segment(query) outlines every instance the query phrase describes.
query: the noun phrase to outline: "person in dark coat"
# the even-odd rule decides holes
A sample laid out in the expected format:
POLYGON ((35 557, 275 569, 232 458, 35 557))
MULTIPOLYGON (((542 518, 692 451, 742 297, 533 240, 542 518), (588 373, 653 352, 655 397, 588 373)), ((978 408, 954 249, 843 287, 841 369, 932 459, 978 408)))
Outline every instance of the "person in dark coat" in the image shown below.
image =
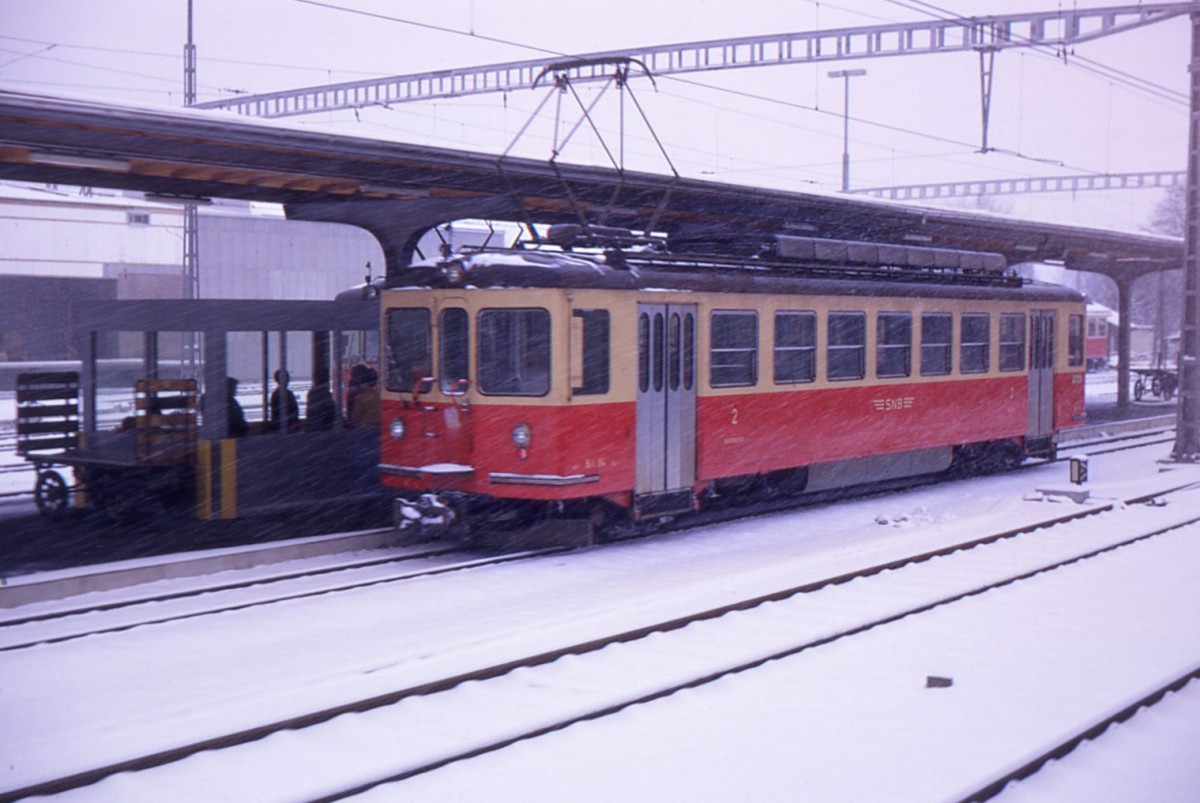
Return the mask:
POLYGON ((309 432, 332 430, 336 422, 337 414, 335 403, 327 381, 319 381, 311 387, 306 397, 306 411, 305 430, 309 432))
POLYGON ((351 428, 378 428, 380 419, 378 380, 378 373, 368 365, 361 364, 352 367, 347 399, 347 426, 351 428))
POLYGON ((227 377, 226 383, 227 401, 227 417, 228 437, 237 438, 246 436, 250 431, 242 408, 236 398, 238 380, 233 377, 227 377))
POLYGON ((299 425, 299 410, 296 396, 289 388, 290 374, 284 369, 277 369, 273 375, 278 386, 272 391, 269 404, 270 415, 267 429, 270 431, 294 431, 299 425))

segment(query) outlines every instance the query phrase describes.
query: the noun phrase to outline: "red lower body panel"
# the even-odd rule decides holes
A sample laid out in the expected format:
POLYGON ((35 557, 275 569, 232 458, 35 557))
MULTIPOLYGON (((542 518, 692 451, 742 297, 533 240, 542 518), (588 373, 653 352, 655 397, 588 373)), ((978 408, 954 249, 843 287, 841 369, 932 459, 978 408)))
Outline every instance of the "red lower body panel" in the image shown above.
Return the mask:
MULTIPOLYGON (((882 454, 1024 437, 1028 428, 1028 384, 1024 374, 1012 376, 877 386, 815 389, 798 386, 794 391, 699 397, 697 401, 697 475, 699 482, 882 454)), ((408 491, 453 491, 511 499, 560 500, 629 494, 636 485, 636 405, 632 403, 554 405, 414 405, 383 401, 381 461, 385 486, 408 491), (533 439, 523 450, 514 443, 512 433, 517 424, 529 425, 533 439), (405 422, 405 437, 393 440, 388 429, 393 419, 405 422)), ((1082 373, 1055 376, 1055 428, 1081 424, 1084 407, 1082 373)))

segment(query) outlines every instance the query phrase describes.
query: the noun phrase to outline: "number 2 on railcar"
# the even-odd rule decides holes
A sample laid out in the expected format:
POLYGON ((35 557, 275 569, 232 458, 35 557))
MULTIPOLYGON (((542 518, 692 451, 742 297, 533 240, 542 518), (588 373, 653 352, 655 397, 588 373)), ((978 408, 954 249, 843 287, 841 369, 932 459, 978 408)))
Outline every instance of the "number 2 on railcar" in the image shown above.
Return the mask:
POLYGON ((436 533, 482 519, 551 520, 561 526, 538 530, 537 540, 590 541, 595 526, 617 515, 636 521, 674 516, 749 493, 793 494, 944 471, 955 463, 981 468, 1012 466, 1029 456, 1053 456, 1056 432, 1083 422, 1084 299, 1072 290, 1021 280, 998 255, 779 236, 764 254, 734 258, 642 248, 578 248, 559 235, 557 246, 475 251, 400 272, 381 293, 383 352, 381 476, 397 492, 396 523, 436 533))

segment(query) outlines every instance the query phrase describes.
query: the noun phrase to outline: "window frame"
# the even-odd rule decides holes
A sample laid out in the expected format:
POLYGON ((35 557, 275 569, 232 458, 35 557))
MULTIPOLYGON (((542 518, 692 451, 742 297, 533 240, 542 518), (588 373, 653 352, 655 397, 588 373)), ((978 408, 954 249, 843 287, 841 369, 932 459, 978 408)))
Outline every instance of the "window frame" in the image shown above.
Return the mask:
POLYGON ((966 312, 961 314, 959 326, 959 368, 961 373, 968 374, 988 373, 990 369, 991 341, 991 313, 966 312), (982 319, 984 336, 984 340, 968 340, 967 329, 968 321, 982 319), (973 354, 982 351, 982 358, 968 358, 968 354, 973 354))
POLYGON ((752 387, 758 384, 759 325, 758 312, 754 310, 719 309, 711 311, 709 318, 709 383, 712 388, 739 387, 752 387), (719 318, 733 320, 749 320, 752 326, 752 344, 717 345, 719 334, 724 335, 724 327, 716 325, 719 318), (737 379, 717 381, 718 370, 738 373, 737 379), (718 364, 718 354, 742 358, 735 362, 718 364))
POLYGON ((1069 314, 1068 319, 1068 367, 1080 367, 1085 365, 1086 359, 1086 345, 1084 314, 1069 314))
POLYGON ((608 309, 588 309, 572 309, 572 320, 578 319, 582 322, 580 327, 582 367, 579 386, 570 388, 573 396, 594 395, 606 395, 611 389, 611 315, 608 309))
MULTIPOLYGON (((549 394, 552 388, 553 322, 550 311, 543 307, 494 307, 479 310, 476 316, 476 351, 478 363, 477 389, 481 394, 490 396, 543 397, 549 394), (519 315, 534 316, 544 325, 541 332, 517 331, 509 335, 519 351, 508 363, 518 363, 508 367, 522 388, 528 383, 530 388, 511 391, 497 388, 492 382, 493 377, 488 373, 496 369, 499 364, 496 358, 494 337, 489 336, 490 317, 499 315, 519 315), (522 365, 534 351, 538 335, 544 336, 544 355, 537 355, 538 365, 522 365), (524 378, 523 371, 544 367, 544 377, 524 378), (485 337, 491 337, 486 344, 485 337)), ((528 323, 518 320, 517 327, 527 327, 528 323)))
POLYGON ((1024 312, 1018 313, 1000 313, 999 355, 999 370, 1003 372, 1011 372, 1024 371, 1026 366, 1026 351, 1028 340, 1028 315, 1024 312), (1010 323, 1015 320, 1020 320, 1019 340, 1006 340, 1006 323, 1010 323), (1012 361, 1014 354, 1017 359, 1012 361))
POLYGON ((912 313, 905 311, 880 311, 876 315, 875 378, 901 378, 910 377, 912 373, 912 344, 913 338, 912 313), (890 338, 892 334, 885 321, 903 321, 906 335, 902 342, 891 342, 890 338), (903 371, 892 371, 884 372, 883 367, 886 364, 890 365, 895 353, 903 353, 903 371))
POLYGON ((935 311, 921 313, 920 354, 921 363, 920 376, 948 376, 953 373, 954 315, 949 312, 935 311), (949 323, 944 327, 947 337, 945 341, 931 341, 927 324, 940 323, 944 321, 949 323), (940 360, 944 360, 944 367, 940 364, 940 360))
POLYGON ((866 377, 867 315, 865 311, 847 310, 831 310, 826 315, 826 379, 831 382, 860 381, 866 377), (855 329, 861 331, 861 337, 854 342, 841 342, 835 335, 835 321, 848 321, 852 319, 856 321, 855 329), (857 353, 857 364, 855 373, 843 375, 835 374, 835 370, 840 371, 850 363, 843 355, 857 353))
MULTIPOLYGON (((385 311, 385 385, 388 390, 394 392, 412 392, 418 379, 431 375, 433 370, 432 358, 433 344, 432 323, 433 319, 432 312, 428 307, 391 307, 385 311), (413 367, 409 364, 398 365, 396 357, 398 352, 403 352, 407 357, 420 356, 419 349, 414 349, 410 333, 404 338, 405 348, 401 350, 394 348, 393 333, 400 328, 394 321, 402 315, 415 314, 424 318, 423 327, 423 359, 420 370, 413 369, 407 371, 407 376, 400 375, 413 367)), ((408 359, 407 363, 416 364, 416 360, 408 359)), ((424 383, 422 383, 421 393, 426 391, 424 383)))
POLYGON ((777 310, 774 315, 773 360, 773 382, 778 385, 807 384, 815 381, 818 369, 817 362, 817 312, 810 310, 777 310), (811 340, 811 345, 786 343, 781 345, 781 333, 786 329, 780 325, 783 319, 797 319, 800 323, 800 340, 804 340, 806 334, 811 340), (808 355, 806 377, 803 371, 795 371, 795 367, 791 365, 798 358, 803 369, 804 355, 808 355))
POLYGON ((440 391, 446 395, 464 395, 467 391, 467 387, 461 380, 470 380, 470 311, 461 307, 447 307, 440 310, 438 316, 438 333, 437 337, 438 351, 438 382, 440 391), (454 344, 448 342, 450 327, 447 316, 454 313, 461 313, 463 326, 459 336, 459 341, 454 344), (461 348, 461 354, 455 362, 461 362, 461 371, 457 370, 458 366, 448 365, 448 356, 454 348, 461 348))

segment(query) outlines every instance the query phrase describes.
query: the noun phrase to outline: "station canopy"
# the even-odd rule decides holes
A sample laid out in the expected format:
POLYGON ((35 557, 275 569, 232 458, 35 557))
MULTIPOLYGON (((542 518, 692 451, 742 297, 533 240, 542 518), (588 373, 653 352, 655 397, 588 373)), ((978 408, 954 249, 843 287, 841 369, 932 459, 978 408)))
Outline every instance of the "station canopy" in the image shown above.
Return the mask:
POLYGON ((546 223, 583 222, 644 231, 649 227, 673 237, 702 241, 730 237, 767 239, 777 234, 1000 253, 1010 262, 1061 262, 1072 268, 1118 273, 1122 263, 1164 269, 1182 267, 1183 243, 1176 238, 1025 221, 983 213, 931 208, 850 196, 779 191, 668 176, 575 165, 391 142, 297 128, 288 124, 242 118, 225 112, 108 104, 87 100, 0 91, 0 179, 144 191, 154 198, 194 202, 220 198, 280 203, 292 219, 346 223, 369 230, 381 243, 391 272, 408 265, 419 237, 434 225, 470 218, 546 223))

